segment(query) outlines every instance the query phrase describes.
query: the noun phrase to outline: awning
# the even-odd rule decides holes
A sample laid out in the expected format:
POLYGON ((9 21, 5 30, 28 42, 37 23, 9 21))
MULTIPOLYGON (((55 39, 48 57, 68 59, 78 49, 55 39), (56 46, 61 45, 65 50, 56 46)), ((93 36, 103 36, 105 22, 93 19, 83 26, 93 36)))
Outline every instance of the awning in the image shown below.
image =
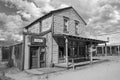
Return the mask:
POLYGON ((69 39, 74 40, 78 40, 82 41, 95 43, 100 44, 108 42, 106 41, 95 39, 87 38, 75 36, 63 34, 54 34, 54 37, 64 37, 62 38, 67 37, 69 39))

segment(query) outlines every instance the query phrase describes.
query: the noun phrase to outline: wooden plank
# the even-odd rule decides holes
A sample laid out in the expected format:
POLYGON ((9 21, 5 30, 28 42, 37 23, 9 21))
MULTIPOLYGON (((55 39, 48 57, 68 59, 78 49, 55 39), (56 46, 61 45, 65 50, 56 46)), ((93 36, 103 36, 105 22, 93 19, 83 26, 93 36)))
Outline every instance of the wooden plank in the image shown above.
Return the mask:
POLYGON ((68 40, 65 36, 65 41, 66 53, 66 67, 68 67, 68 40))
POLYGON ((105 56, 107 56, 107 44, 105 42, 105 56))
POLYGON ((40 68, 40 46, 38 49, 38 62, 37 60, 38 64, 38 68, 40 68))

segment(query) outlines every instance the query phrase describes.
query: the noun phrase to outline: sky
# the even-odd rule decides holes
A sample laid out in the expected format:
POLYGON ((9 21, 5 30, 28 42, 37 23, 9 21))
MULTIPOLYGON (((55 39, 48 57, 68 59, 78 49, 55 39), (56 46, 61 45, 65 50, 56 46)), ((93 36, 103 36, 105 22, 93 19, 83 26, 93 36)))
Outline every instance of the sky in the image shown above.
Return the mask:
POLYGON ((82 17, 86 22, 87 24, 87 28, 86 30, 90 32, 88 33, 95 36, 97 35, 106 33, 117 32, 120 30, 120 22, 119 24, 120 18, 120 0, 0 0, 0 40, 22 40, 22 33, 23 27, 24 27, 33 21, 37 19, 50 11, 57 9, 66 7, 71 6, 73 6, 76 10, 82 17))

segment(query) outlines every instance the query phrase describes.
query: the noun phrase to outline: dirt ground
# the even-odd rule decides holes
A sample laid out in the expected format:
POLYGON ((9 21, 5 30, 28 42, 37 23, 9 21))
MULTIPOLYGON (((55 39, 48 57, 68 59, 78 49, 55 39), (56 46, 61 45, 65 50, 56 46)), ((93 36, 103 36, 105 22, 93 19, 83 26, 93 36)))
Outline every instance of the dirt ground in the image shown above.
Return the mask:
POLYGON ((108 58, 112 61, 108 62, 99 64, 91 66, 85 69, 79 70, 77 70, 73 72, 65 73, 67 74, 62 74, 57 76, 53 76, 48 79, 51 80, 120 80, 120 56, 118 57, 112 57, 108 58))
POLYGON ((14 80, 12 78, 8 77, 5 76, 5 73, 10 69, 6 66, 6 62, 4 63, 5 62, 1 63, 0 64, 0 80, 14 80))
MULTIPOLYGON (((86 67, 85 65, 85 68, 78 68, 75 70, 68 70, 60 72, 50 74, 46 74, 41 76, 42 75, 35 75, 29 74, 23 71, 22 72, 15 68, 8 69, 10 70, 6 72, 5 76, 9 77, 7 78, 12 78, 14 80, 120 80, 120 75, 119 77, 120 71, 120 56, 114 56, 112 57, 103 57, 108 59, 111 61, 107 62, 99 63, 93 65, 89 65, 86 67)), ((9 79, 5 79, 6 80, 11 80, 9 79)), ((5 80, 3 79, 1 79, 0 80, 5 80)))

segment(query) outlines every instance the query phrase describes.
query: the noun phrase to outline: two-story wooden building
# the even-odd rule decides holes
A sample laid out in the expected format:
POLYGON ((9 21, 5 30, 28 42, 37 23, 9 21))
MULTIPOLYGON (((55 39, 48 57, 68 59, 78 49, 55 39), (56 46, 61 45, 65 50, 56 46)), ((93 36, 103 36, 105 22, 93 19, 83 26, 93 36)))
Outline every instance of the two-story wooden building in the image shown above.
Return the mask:
POLYGON ((89 59, 88 54, 88 46, 89 48, 91 44, 96 45, 100 43, 105 43, 105 41, 93 39, 88 38, 85 33, 86 25, 86 23, 73 7, 68 7, 66 8, 60 9, 52 11, 41 17, 27 26, 26 26, 24 31, 23 52, 23 56, 22 54, 23 60, 22 59, 23 64, 23 68, 26 69, 39 68, 48 67, 59 64, 64 63, 68 68, 69 64, 73 58, 77 59, 79 63, 82 60, 87 60, 89 59))

